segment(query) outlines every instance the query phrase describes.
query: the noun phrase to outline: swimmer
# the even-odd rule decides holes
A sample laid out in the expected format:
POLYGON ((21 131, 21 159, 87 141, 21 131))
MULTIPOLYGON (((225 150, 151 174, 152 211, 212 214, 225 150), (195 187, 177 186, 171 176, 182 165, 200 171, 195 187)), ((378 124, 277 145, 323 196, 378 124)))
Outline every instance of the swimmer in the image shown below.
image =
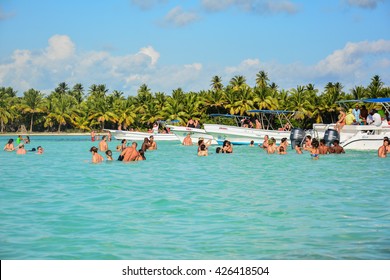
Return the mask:
POLYGON ((14 140, 13 139, 9 139, 3 150, 6 151, 13 151, 15 150, 14 143, 13 145, 14 140))
POLYGON ((138 150, 139 154, 135 159, 135 161, 141 161, 146 160, 145 154, 144 150, 140 149, 138 150))
POLYGON ((107 161, 112 161, 113 160, 112 155, 112 151, 111 150, 107 150, 105 153, 107 157, 107 161))
POLYGON ((44 151, 42 147, 40 146, 38 146, 37 149, 37 154, 43 154, 44 151))
POLYGON ((98 155, 98 148, 94 146, 93 145, 90 149, 90 151, 92 154, 92 163, 99 163, 105 160, 104 159, 99 153, 98 155))
POLYGON ((17 147, 19 147, 16 153, 17 154, 26 154, 26 151, 24 147, 24 144, 19 144, 19 146, 17 147))
POLYGON ((319 143, 317 139, 313 138, 312 142, 311 143, 312 148, 310 150, 312 159, 317 160, 319 159, 319 152, 320 154, 319 147, 319 143))
POLYGON ((189 132, 184 139, 182 144, 186 146, 192 146, 193 144, 190 134, 189 132))
POLYGON ((149 145, 148 150, 157 150, 157 144, 154 140, 154 136, 152 135, 150 136, 149 137, 149 145))
POLYGON ((198 156, 208 156, 208 151, 205 144, 201 144, 199 148, 201 149, 198 151, 198 156))
POLYGON ((99 143, 99 150, 102 152, 106 152, 108 149, 108 145, 106 141, 107 141, 107 140, 106 136, 102 136, 102 140, 99 143))

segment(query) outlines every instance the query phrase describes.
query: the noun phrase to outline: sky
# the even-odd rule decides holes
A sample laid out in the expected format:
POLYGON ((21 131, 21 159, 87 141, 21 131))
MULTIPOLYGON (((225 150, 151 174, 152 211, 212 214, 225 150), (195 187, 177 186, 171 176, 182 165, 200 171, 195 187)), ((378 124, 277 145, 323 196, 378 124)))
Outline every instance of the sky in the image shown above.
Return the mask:
POLYGON ((260 71, 266 71, 271 82, 286 90, 311 83, 321 91, 328 82, 340 82, 347 93, 355 86, 367 86, 374 75, 379 75, 386 86, 390 86, 390 0, 331 0, 323 1, 299 0, 127 0, 93 1, 89 0, 0 0, 0 87, 13 87, 20 95, 31 87, 48 94, 63 81, 71 87, 80 82, 86 90, 93 84, 105 84, 109 91, 118 90, 126 95, 136 95, 141 84, 146 84, 152 92, 163 92, 168 95, 180 87, 185 92, 211 89, 211 79, 218 75, 226 86, 234 76, 243 75, 250 86, 255 86, 256 74, 260 71))

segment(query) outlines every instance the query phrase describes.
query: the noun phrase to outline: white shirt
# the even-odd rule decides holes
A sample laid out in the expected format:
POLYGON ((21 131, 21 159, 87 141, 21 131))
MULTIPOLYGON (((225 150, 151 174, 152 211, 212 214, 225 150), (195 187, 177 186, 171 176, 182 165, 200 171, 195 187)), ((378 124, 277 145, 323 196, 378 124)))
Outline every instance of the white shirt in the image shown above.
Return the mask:
POLYGON ((373 125, 378 126, 380 126, 382 124, 381 115, 380 117, 379 113, 374 113, 373 118, 373 125))

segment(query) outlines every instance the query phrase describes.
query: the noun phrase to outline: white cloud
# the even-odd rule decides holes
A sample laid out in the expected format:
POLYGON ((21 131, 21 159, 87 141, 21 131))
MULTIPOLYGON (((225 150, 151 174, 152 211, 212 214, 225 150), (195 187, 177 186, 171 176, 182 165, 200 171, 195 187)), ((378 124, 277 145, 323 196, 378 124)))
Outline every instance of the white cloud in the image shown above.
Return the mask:
POLYGON ((155 65, 157 62, 160 56, 161 55, 150 46, 144 48, 141 48, 139 54, 147 55, 146 56, 150 57, 151 61, 151 65, 155 65))
POLYGON ((379 3, 385 1, 383 0, 347 0, 347 3, 352 6, 356 6, 362 8, 367 8, 372 9, 376 8, 379 3))
POLYGON ((75 45, 74 44, 68 36, 64 35, 53 35, 49 40, 49 45, 47 48, 45 53, 48 59, 53 60, 60 60, 65 59, 71 57, 74 53, 75 49, 75 45))
POLYGON ((293 14, 298 11, 298 6, 289 0, 202 0, 201 4, 203 8, 209 11, 221 11, 227 9, 231 7, 237 7, 242 10, 247 12, 251 12, 263 14, 274 13, 284 13, 293 14))
POLYGON ((332 73, 337 74, 350 73, 358 70, 362 67, 369 62, 371 63, 377 59, 373 55, 385 54, 390 55, 390 41, 382 40, 377 41, 371 42, 365 41, 354 43, 349 42, 343 49, 337 50, 323 60, 318 63, 316 68, 319 72, 326 73, 332 73), (371 57, 368 57, 370 61, 367 61, 367 55, 371 57))
POLYGON ((154 92, 164 92, 169 95, 174 89, 181 88, 185 91, 197 91, 210 89, 211 77, 217 75, 222 77, 223 84, 227 85, 230 79, 237 75, 245 76, 249 85, 254 86, 257 73, 262 70, 267 72, 271 82, 275 82, 281 89, 288 89, 311 83, 315 84, 317 88, 321 88, 328 82, 341 82, 347 90, 357 85, 368 84, 374 75, 379 75, 387 85, 390 81, 390 40, 385 40, 354 42, 349 42, 341 49, 336 50, 313 65, 305 65, 299 62, 285 64, 275 61, 262 61, 258 58, 246 58, 236 65, 223 66, 212 66, 212 62, 205 64, 198 62, 191 62, 179 65, 160 65, 159 61, 161 54, 151 46, 146 46, 135 52, 117 56, 105 51, 98 51, 78 52, 76 46, 69 37, 62 35, 56 35, 49 39, 48 47, 38 50, 15 50, 6 63, 0 64, 0 86, 11 86, 20 93, 30 88, 34 88, 40 90, 49 89, 53 90, 60 82, 65 82, 72 86, 76 83, 82 83, 86 89, 93 84, 106 84, 110 90, 122 90, 126 94, 135 95, 140 85, 145 83, 154 92))
POLYGON ((194 12, 185 12, 181 7, 177 6, 169 11, 167 15, 165 16, 163 21, 163 25, 182 26, 188 25, 189 24, 197 20, 198 19, 198 15, 194 12))

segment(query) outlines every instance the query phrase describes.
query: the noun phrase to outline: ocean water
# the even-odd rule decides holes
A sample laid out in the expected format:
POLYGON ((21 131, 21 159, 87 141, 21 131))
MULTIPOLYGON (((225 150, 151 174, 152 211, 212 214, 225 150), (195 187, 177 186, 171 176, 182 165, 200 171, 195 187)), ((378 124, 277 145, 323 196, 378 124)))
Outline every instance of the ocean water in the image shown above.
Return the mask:
MULTIPOLYGON (((348 151, 343 155, 327 155, 311 161, 309 153, 298 155, 290 149, 287 155, 267 155, 259 147, 235 146, 233 154, 214 154, 215 147, 210 148, 211 154, 207 157, 197 157, 195 146, 189 147, 181 146, 179 142, 158 142, 158 151, 147 151, 147 161, 133 163, 111 162, 92 164, 89 149, 93 144, 86 136, 33 136, 27 150, 42 144, 46 152, 41 156, 33 152, 23 155, 0 151, 0 259, 7 259, 175 259, 284 259, 291 260, 314 259, 390 259, 390 158, 379 159, 375 151, 366 152, 348 151)), ((114 140, 108 145, 113 151, 119 142, 114 140)), ((6 144, 8 137, 0 137, 0 143, 6 144)), ((113 152, 116 159, 119 153, 113 152)))

